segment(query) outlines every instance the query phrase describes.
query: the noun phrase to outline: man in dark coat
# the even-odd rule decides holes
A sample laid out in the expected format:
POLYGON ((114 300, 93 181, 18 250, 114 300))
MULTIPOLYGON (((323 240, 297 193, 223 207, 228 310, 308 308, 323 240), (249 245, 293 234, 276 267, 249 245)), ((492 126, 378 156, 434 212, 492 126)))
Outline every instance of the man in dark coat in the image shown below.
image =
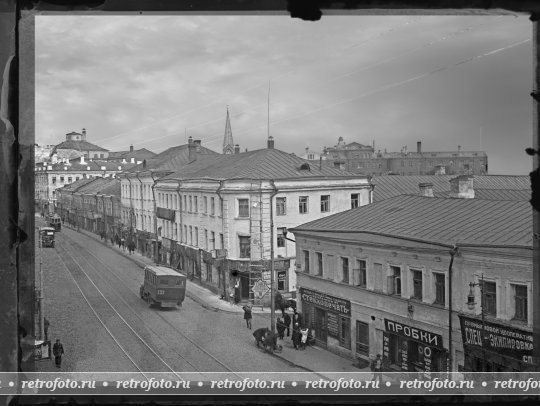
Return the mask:
POLYGON ((56 343, 53 346, 53 354, 55 357, 55 363, 57 368, 61 368, 61 359, 64 352, 63 346, 59 339, 56 339, 56 343))
POLYGON ((130 254, 133 254, 135 248, 135 244, 133 240, 130 240, 128 243, 128 249, 130 254))
POLYGON ((259 344, 262 343, 264 344, 264 340, 267 332, 270 331, 268 328, 260 328, 256 330, 255 330, 253 334, 253 337, 254 335, 256 342, 258 348, 259 346, 259 344))
POLYGON ((270 350, 270 352, 273 352, 277 347, 277 335, 270 330, 269 329, 266 333, 264 341, 264 347, 266 351, 270 350))
POLYGON ((295 310, 293 316, 292 321, 292 325, 294 326, 297 322, 301 327, 303 324, 303 320, 301 315, 295 310))
POLYGON ((291 336, 290 335, 291 318, 288 313, 285 313, 284 318, 284 324, 286 327, 287 333, 287 337, 291 336))
POLYGON ((301 337, 300 326, 297 322, 293 327, 292 338, 293 344, 295 349, 298 350, 299 347, 301 343, 301 337))

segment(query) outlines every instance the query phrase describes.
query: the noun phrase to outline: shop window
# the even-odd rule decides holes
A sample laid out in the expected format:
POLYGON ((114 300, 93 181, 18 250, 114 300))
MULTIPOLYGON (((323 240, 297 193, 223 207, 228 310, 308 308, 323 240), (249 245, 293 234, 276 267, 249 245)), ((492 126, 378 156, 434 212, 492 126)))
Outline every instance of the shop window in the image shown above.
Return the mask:
POLYGON ((356 324, 356 354, 368 356, 369 354, 369 327, 368 323, 357 321, 356 324))
POLYGON ((323 254, 318 252, 316 252, 317 266, 316 275, 318 276, 322 276, 323 274, 323 254))
POLYGON ((388 294, 401 296, 401 271, 400 267, 390 266, 390 274, 387 278, 387 286, 388 294))
POLYGON ((484 281, 483 295, 484 297, 484 310, 485 314, 491 316, 496 317, 497 313, 496 306, 496 282, 488 282, 484 281))
POLYGON ((342 268, 342 282, 348 284, 349 282, 349 259, 345 257, 343 257, 341 258, 342 268))
POLYGON ((423 296, 422 287, 422 271, 418 270, 411 270, 412 280, 412 296, 411 296, 413 299, 422 300, 423 296))
POLYGON ((276 200, 276 215, 286 215, 286 197, 277 197, 276 200))
POLYGON ((240 254, 240 258, 250 258, 250 237, 248 236, 239 236, 240 254))
POLYGON ((514 319, 519 321, 528 322, 528 297, 527 286, 523 285, 512 285, 514 293, 514 307, 515 305, 514 313, 514 319))
POLYGON ((339 318, 340 322, 339 331, 340 331, 339 336, 339 345, 344 348, 349 349, 351 349, 350 328, 350 318, 346 317, 341 317, 339 318))
POLYGON ((249 199, 238 199, 238 217, 249 217, 249 199))
POLYGON ((353 194, 351 194, 351 209, 353 209, 359 207, 359 203, 360 199, 359 198, 359 194, 357 193, 353 194))
POLYGON ((434 273, 435 281, 435 299, 434 303, 437 304, 441 305, 445 305, 445 275, 441 273, 434 273))
POLYGON ((329 212, 330 210, 330 196, 328 195, 325 195, 321 196, 320 204, 321 212, 329 212))
POLYGON ((308 213, 308 196, 300 196, 299 199, 299 212, 300 214, 304 214, 308 213))
POLYGON ((282 227, 278 227, 277 230, 277 247, 285 247, 284 228, 282 227))
POLYGON ((309 251, 305 250, 303 251, 304 255, 304 271, 305 273, 309 273, 310 271, 310 258, 309 251))
POLYGON ((365 260, 356 260, 356 267, 353 271, 354 273, 353 278, 354 278, 353 282, 355 286, 363 287, 364 288, 366 287, 367 275, 367 265, 365 260))

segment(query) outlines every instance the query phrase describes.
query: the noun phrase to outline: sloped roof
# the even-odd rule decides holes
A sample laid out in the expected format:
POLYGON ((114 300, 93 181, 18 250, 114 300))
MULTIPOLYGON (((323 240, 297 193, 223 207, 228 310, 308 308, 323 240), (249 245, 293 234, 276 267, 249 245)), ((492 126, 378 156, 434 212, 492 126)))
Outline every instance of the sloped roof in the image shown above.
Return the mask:
POLYGON ((85 159, 84 165, 80 163, 80 158, 76 158, 69 161, 70 165, 63 162, 59 162, 51 166, 53 171, 70 172, 76 171, 79 172, 88 170, 87 167, 90 167, 90 171, 99 171, 103 170, 102 167, 105 167, 105 170, 111 172, 118 172, 127 170, 137 165, 138 164, 132 163, 127 163, 111 162, 107 160, 99 160, 93 159, 91 162, 89 159, 85 159), (63 169, 67 167, 67 170, 63 169))
MULTIPOLYGON (((404 194, 419 194, 419 183, 433 183, 433 191, 435 195, 450 191, 450 180, 458 175, 415 175, 411 176, 395 175, 386 175, 384 176, 374 176, 371 181, 375 186, 373 195, 375 201, 384 200, 396 196, 404 194)), ((481 189, 491 189, 524 190, 530 191, 530 180, 528 176, 501 175, 474 175, 473 186, 475 190, 475 194, 481 189)))
POLYGON ((74 191, 86 184, 90 183, 95 179, 93 178, 83 178, 76 181, 66 185, 61 188, 55 189, 60 192, 64 191, 69 192, 74 191))
POLYGON ((67 140, 55 146, 54 150, 63 149, 70 149, 84 151, 108 151, 108 150, 86 141, 81 141, 67 140))
POLYGON ((185 166, 174 173, 165 177, 164 179, 251 179, 284 179, 314 177, 333 177, 344 178, 351 177, 358 178, 362 176, 326 166, 319 167, 311 162, 292 154, 276 149, 261 149, 253 151, 229 155, 219 155, 200 159, 185 166), (301 165, 307 165, 310 170, 300 170, 301 165))
MULTIPOLYGON (((522 190, 500 189, 481 189, 475 188, 474 192, 475 194, 474 199, 497 200, 510 200, 527 201, 531 199, 531 190, 522 190)), ((445 191, 447 192, 434 193, 435 197, 450 197, 450 191, 445 191)))
POLYGON ((491 246, 516 246, 532 248, 532 211, 529 203, 524 201, 465 199, 455 199, 402 195, 332 215, 292 228, 291 231, 307 231, 342 234, 347 233, 367 233, 413 239, 431 243, 491 246))
POLYGON ((109 152, 108 159, 129 159, 133 157, 137 160, 152 158, 156 156, 157 154, 144 148, 131 151, 125 151, 109 152))
POLYGON ((87 194, 103 194, 107 195, 111 194, 120 195, 120 180, 113 178, 95 178, 91 180, 93 181, 86 184, 77 190, 77 192, 87 194), (110 193, 112 192, 118 192, 116 193, 110 193))

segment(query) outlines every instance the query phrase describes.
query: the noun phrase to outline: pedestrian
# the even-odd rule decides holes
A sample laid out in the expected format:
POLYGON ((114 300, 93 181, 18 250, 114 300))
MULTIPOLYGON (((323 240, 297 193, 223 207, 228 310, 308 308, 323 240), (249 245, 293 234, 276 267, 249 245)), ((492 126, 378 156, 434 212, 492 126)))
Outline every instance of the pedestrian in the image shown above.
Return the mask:
POLYGON ((302 317, 295 309, 293 315, 292 321, 292 325, 295 325, 297 322, 299 325, 303 325, 303 322, 302 317))
POLYGON ((287 334, 286 334, 288 338, 290 335, 291 318, 290 315, 287 313, 285 313, 284 319, 284 323, 286 327, 287 334))
POLYGON ((126 249, 125 240, 123 237, 121 240, 121 246, 124 252, 125 252, 126 249))
POLYGON ((49 321, 45 316, 44 319, 44 331, 45 341, 48 341, 48 333, 49 325, 50 325, 49 321))
POLYGON ((55 363, 57 368, 61 367, 62 356, 64 353, 63 345, 60 341, 60 339, 56 339, 56 343, 53 346, 53 354, 55 357, 55 363))
POLYGON ((375 381, 382 381, 382 370, 383 368, 381 354, 377 354, 376 358, 372 361, 371 365, 371 369, 374 374, 373 379, 375 381))
POLYGON ((252 323, 251 325, 252 319, 252 311, 251 304, 248 303, 248 304, 242 307, 242 308, 244 311, 244 318, 246 321, 246 325, 248 329, 251 329, 252 327, 252 323))
POLYGON ((301 336, 300 327, 298 323, 297 323, 293 326, 292 339, 295 350, 296 349, 297 351, 301 342, 301 336))
POLYGON ((238 304, 240 301, 240 292, 239 281, 237 281, 234 287, 234 298, 235 304, 238 304))
POLYGON ((253 336, 255 337, 257 347, 259 347, 259 343, 263 343, 264 346, 264 339, 268 331, 271 331, 267 328, 259 328, 253 332, 253 336))
POLYGON ((234 287, 231 287, 229 293, 229 301, 231 305, 234 305, 234 301, 235 291, 234 287))
POLYGON ((301 349, 304 350, 305 350, 308 336, 308 331, 309 331, 307 327, 305 327, 300 329, 301 337, 301 349))
POLYGON ((128 244, 128 249, 130 254, 133 254, 135 248, 135 244, 133 240, 130 240, 128 244))
POLYGON ((284 334, 286 327, 285 323, 284 322, 281 318, 277 318, 277 322, 276 325, 278 334, 278 338, 282 340, 284 339, 284 334))

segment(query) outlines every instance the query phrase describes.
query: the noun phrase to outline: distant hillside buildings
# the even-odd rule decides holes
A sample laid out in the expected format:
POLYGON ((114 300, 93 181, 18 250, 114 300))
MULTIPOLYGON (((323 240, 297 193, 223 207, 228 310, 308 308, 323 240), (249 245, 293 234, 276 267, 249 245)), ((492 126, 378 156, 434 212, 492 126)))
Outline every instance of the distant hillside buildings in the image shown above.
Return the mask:
POLYGON ((400 152, 375 151, 375 146, 362 145, 356 142, 345 143, 343 137, 339 137, 338 142, 334 147, 324 148, 322 154, 310 152, 308 147, 302 157, 309 160, 318 161, 320 165, 329 166, 350 172, 366 175, 426 175, 441 174, 454 175, 458 174, 483 175, 488 174, 488 161, 487 154, 482 151, 463 151, 459 145, 457 151, 442 152, 438 151, 422 151, 422 144, 419 140, 415 153, 407 151, 407 147, 403 147, 400 152))

